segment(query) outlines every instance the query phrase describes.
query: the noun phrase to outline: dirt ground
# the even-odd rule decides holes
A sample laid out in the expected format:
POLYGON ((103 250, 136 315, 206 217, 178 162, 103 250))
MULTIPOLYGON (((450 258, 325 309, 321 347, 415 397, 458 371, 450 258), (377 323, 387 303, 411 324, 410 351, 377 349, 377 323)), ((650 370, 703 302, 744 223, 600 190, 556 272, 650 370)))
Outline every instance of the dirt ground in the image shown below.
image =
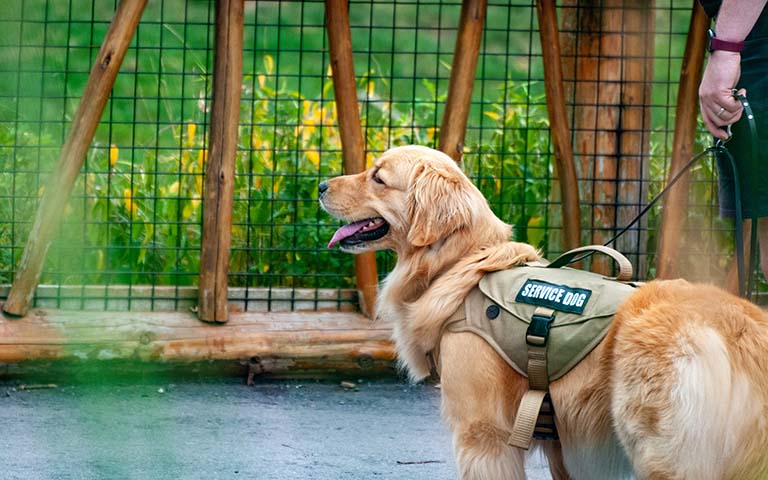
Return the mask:
MULTIPOLYGON (((228 378, 215 380, 154 380, 34 384, 18 380, 0 382, 0 462, 4 479, 281 479, 414 479, 455 479, 449 432, 439 420, 439 391, 432 385, 411 386, 395 380, 377 381, 350 379, 355 388, 344 388, 339 380, 313 381, 262 381, 248 388, 241 379, 228 378)), ((542 460, 535 456, 529 469, 530 480, 550 479, 542 460)))

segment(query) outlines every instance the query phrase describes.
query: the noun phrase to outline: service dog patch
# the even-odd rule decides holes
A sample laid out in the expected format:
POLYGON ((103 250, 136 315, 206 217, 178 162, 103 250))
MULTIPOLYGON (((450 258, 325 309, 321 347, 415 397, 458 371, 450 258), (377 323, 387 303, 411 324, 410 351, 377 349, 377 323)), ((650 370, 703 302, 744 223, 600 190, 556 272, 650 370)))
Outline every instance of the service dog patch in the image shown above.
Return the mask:
POLYGON ((515 302, 547 307, 555 310, 577 314, 582 314, 590 298, 592 291, 587 289, 571 287, 564 285, 559 285, 539 280, 532 279, 528 279, 521 287, 515 299, 515 302))

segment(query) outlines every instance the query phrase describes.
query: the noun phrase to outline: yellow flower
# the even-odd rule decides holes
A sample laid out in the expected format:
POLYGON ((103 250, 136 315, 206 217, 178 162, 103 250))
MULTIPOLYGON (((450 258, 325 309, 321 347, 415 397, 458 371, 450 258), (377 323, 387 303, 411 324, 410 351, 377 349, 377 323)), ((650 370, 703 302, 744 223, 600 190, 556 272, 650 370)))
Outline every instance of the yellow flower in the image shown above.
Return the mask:
POLYGON ((320 164, 320 155, 318 151, 316 150, 306 150, 305 154, 308 160, 313 164, 315 168, 319 168, 320 164))
POLYGON ((189 146, 195 145, 194 144, 196 129, 196 124, 194 123, 188 123, 187 126, 187 141, 189 146))
POLYGON ((196 195, 193 195, 193 198, 188 201, 184 207, 182 213, 184 219, 187 220, 196 215, 200 205, 200 197, 196 195))
POLYGON ((126 210, 131 214, 131 218, 136 218, 138 215, 138 208, 137 204, 133 201, 132 197, 132 193, 131 189, 125 189, 123 193, 124 193, 124 201, 126 210))
POLYGON ((114 168, 114 167, 118 160, 119 156, 119 151, 118 147, 114 144, 113 143, 110 147, 109 152, 109 164, 110 168, 114 168))
POLYGON ((264 64, 266 72, 266 73, 270 74, 273 72, 274 66, 274 59, 269 55, 265 55, 264 58, 264 64))
POLYGON ((282 175, 275 180, 274 181, 272 188, 273 194, 277 194, 279 191, 284 178, 282 175))

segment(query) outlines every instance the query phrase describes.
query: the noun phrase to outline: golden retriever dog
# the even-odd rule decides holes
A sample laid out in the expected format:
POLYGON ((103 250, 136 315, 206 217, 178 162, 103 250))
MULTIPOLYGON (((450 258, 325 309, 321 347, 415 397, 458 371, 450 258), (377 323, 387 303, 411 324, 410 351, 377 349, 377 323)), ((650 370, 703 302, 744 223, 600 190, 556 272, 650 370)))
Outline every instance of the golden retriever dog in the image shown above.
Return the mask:
MULTIPOLYGON (((547 455, 553 479, 617 480, 622 478, 699 480, 768 478, 768 322, 765 314, 755 306, 715 287, 679 281, 654 281, 636 290, 621 306, 604 340, 580 364, 549 386, 560 440, 535 442, 547 455)), ((398 355, 413 380, 421 380, 431 372, 427 354, 439 346, 443 418, 452 430, 456 460, 461 479, 523 479, 525 452, 507 443, 521 397, 528 387, 528 380, 507 365, 483 339, 472 333, 443 332, 444 324, 486 272, 507 269, 538 258, 537 250, 526 244, 510 242, 511 228, 496 217, 479 191, 448 156, 426 147, 406 146, 385 151, 364 173, 334 178, 320 185, 320 203, 328 213, 350 223, 339 229, 329 243, 351 253, 387 249, 396 251, 397 263, 384 282, 378 301, 378 316, 392 321, 398 355)))

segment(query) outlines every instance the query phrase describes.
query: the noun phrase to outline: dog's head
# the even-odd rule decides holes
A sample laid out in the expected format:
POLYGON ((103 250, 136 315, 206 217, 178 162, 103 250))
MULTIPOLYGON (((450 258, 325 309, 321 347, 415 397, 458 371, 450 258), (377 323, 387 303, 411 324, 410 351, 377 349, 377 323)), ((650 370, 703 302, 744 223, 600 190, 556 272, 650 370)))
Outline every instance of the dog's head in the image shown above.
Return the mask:
POLYGON ((359 174, 336 177, 320 184, 320 203, 328 213, 349 223, 338 230, 330 241, 329 247, 339 244, 342 250, 352 253, 374 250, 392 249, 400 254, 439 243, 457 232, 471 228, 476 219, 492 215, 485 199, 451 158, 439 151, 419 146, 404 146, 390 149, 381 155, 370 168, 359 174))

